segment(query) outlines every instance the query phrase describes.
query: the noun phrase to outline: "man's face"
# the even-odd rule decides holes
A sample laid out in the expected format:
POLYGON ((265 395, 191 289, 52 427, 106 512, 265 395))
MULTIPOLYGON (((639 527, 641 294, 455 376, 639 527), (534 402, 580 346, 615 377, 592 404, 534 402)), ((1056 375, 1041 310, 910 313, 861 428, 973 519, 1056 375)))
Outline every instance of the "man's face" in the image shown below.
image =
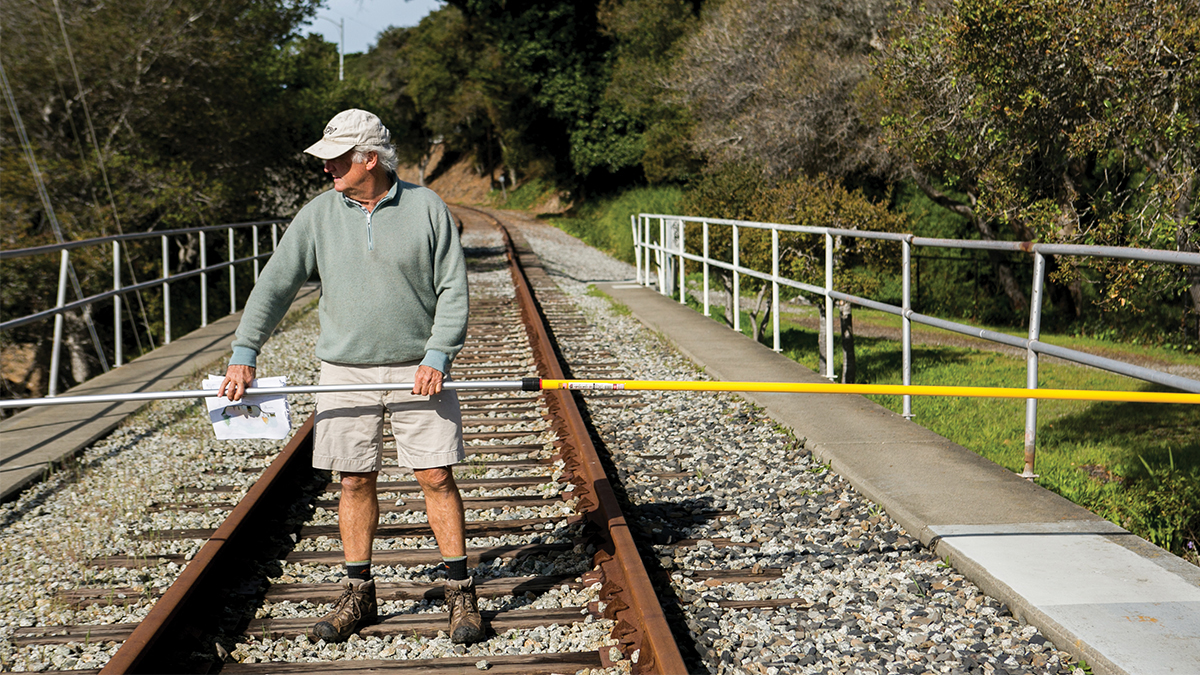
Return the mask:
POLYGON ((352 199, 358 199, 371 196, 363 194, 363 188, 370 175, 369 166, 374 159, 373 154, 369 154, 367 163, 360 164, 352 161, 353 149, 336 158, 324 162, 324 171, 333 177, 335 190, 352 199))

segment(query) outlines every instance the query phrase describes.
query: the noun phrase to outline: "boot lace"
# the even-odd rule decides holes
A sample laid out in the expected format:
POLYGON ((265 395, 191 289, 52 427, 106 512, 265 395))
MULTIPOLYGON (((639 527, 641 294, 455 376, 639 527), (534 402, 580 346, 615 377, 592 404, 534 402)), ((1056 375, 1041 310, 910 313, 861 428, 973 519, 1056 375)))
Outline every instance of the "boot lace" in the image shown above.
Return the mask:
POLYGON ((362 608, 367 603, 359 601, 364 598, 365 594, 352 588, 347 588, 335 603, 333 610, 334 614, 339 616, 348 611, 352 620, 357 621, 362 618, 362 608))

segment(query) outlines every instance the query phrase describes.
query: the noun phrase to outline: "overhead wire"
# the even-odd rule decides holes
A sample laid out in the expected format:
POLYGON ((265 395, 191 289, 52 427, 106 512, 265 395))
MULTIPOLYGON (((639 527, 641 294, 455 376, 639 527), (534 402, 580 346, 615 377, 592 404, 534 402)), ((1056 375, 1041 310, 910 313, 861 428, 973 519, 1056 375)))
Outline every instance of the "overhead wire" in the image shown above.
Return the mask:
MULTIPOLYGON (((3 90, 3 95, 18 134, 28 164, 34 177, 40 199, 57 243, 65 243, 64 236, 34 153, 33 149, 24 125, 2 62, 0 62, 0 84, 3 90)), ((84 318, 104 373, 109 370, 108 363, 100 343, 94 324, 89 316, 85 313, 84 318)), ((80 300, 85 299, 73 265, 68 260, 68 272, 74 291, 80 300)))
MULTIPOLYGON (((52 0, 55 11, 63 38, 66 51, 87 125, 97 164, 102 177, 109 201, 113 220, 119 234, 124 235, 115 201, 90 113, 90 108, 84 95, 81 80, 65 24, 65 20, 58 0, 52 0)), ((141 293, 137 290, 136 294, 144 326, 153 338, 141 293)), ((132 314, 132 307, 127 307, 139 353, 144 353, 136 322, 132 314)), ((136 285, 139 281, 129 256, 128 249, 123 247, 124 258, 132 281, 136 285)))
MULTIPOLYGON (((64 112, 81 159, 86 155, 75 119, 67 105, 69 99, 58 68, 55 56, 58 47, 44 23, 40 12, 35 12, 34 17, 49 49, 47 54, 59 91, 64 103, 64 112)), ((92 338, 103 373, 110 370, 106 356, 102 348, 91 316, 84 312, 84 319, 92 338)), ((98 215, 102 213, 96 197, 94 185, 87 162, 80 162, 91 200, 98 215)), ((69 267, 69 275, 79 300, 84 297, 72 263, 69 267)))

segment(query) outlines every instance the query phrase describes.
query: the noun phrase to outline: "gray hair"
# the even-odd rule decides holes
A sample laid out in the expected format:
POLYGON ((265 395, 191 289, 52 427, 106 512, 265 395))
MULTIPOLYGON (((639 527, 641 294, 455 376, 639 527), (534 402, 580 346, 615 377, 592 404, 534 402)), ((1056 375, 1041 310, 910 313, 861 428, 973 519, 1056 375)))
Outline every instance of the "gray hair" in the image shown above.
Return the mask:
POLYGON ((353 150, 352 161, 355 163, 364 164, 368 160, 367 155, 372 152, 376 153, 379 162, 383 167, 387 173, 392 174, 396 172, 399 162, 398 154, 391 144, 372 144, 368 145, 357 145, 353 150))

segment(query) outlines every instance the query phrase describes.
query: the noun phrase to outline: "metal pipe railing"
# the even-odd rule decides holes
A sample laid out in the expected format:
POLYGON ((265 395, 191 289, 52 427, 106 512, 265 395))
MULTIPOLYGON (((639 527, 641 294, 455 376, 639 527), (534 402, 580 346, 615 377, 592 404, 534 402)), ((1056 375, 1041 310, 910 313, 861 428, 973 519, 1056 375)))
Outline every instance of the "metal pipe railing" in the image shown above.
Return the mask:
POLYGON ((278 226, 290 222, 285 220, 269 220, 197 227, 165 231, 123 234, 21 249, 0 251, 0 260, 11 260, 39 255, 58 253, 60 257, 60 276, 55 307, 1 322, 0 331, 12 329, 54 317, 55 326, 51 357, 49 392, 53 397, 57 391, 61 357, 63 322, 66 313, 112 299, 113 307, 114 364, 119 367, 124 361, 123 340, 124 324, 122 317, 125 295, 159 287, 163 293, 163 345, 172 341, 172 322, 171 287, 173 283, 200 276, 201 326, 208 325, 208 274, 229 268, 230 314, 237 312, 235 267, 251 261, 254 266, 254 279, 257 283, 261 261, 270 258, 278 245, 278 226), (112 245, 112 289, 66 303, 66 284, 70 269, 70 251, 86 247, 112 245), (161 239, 161 277, 130 285, 123 284, 120 266, 122 243, 154 238, 161 239), (170 237, 198 234, 200 239, 200 264, 198 269, 172 274, 170 268, 170 237), (227 231, 228 260, 209 266, 207 252, 207 233, 227 231), (253 241, 253 256, 236 258, 234 231, 250 228, 253 241), (269 225, 271 229, 271 252, 261 253, 258 238, 260 225, 269 225))
MULTIPOLYGON (((834 380, 833 301, 837 300, 901 316, 903 386, 912 386, 912 322, 975 337, 1025 350, 1027 366, 1026 389, 1036 391, 1039 354, 1043 354, 1185 391, 1200 392, 1200 381, 1062 347, 1040 342, 1041 308, 1044 296, 1046 255, 1106 257, 1160 263, 1200 266, 1200 253, 1087 245, 1046 244, 1018 241, 984 241, 918 237, 909 233, 873 232, 835 228, 642 213, 632 219, 646 226, 640 230, 635 226, 635 257, 639 264, 638 283, 651 286, 650 260, 652 253, 659 268, 659 290, 665 294, 664 259, 674 255, 680 266, 680 298, 683 302, 687 292, 682 268, 685 260, 701 264, 704 271, 705 316, 710 315, 708 296, 710 267, 731 272, 733 329, 740 332, 740 283, 742 274, 772 284, 774 350, 780 351, 779 286, 785 286, 824 297, 825 377, 834 380), (1022 338, 917 313, 912 308, 912 248, 916 246, 970 250, 1000 251, 1034 256, 1034 264, 1028 338, 1022 338), (835 236, 900 242, 901 250, 902 299, 900 307, 835 291, 835 236), (823 236, 825 269, 823 287, 780 276, 780 233, 799 233, 823 236), (739 235, 744 228, 771 231, 771 273, 767 273, 742 266, 739 235), (710 258, 710 226, 729 226, 732 246, 730 262, 710 258), (687 224, 700 224, 703 228, 702 254, 696 255, 683 250, 687 224), (679 223, 679 246, 668 248, 662 224, 668 219, 679 223), (661 223, 658 241, 651 241, 649 222, 654 217, 661 223)), ((1026 414, 1024 478, 1035 478, 1037 398, 1028 398, 1026 414)), ((903 394, 903 416, 912 418, 911 395, 903 394)))
MULTIPOLYGON (((61 250, 70 250, 117 241, 129 241, 164 236, 173 236, 230 229, 238 229, 271 223, 274 232, 274 225, 291 222, 285 219, 268 220, 175 229, 164 231, 156 231, 121 234, 19 249, 0 250, 0 261, 57 252, 61 250)), ((273 240, 273 247, 278 243, 273 240)))

